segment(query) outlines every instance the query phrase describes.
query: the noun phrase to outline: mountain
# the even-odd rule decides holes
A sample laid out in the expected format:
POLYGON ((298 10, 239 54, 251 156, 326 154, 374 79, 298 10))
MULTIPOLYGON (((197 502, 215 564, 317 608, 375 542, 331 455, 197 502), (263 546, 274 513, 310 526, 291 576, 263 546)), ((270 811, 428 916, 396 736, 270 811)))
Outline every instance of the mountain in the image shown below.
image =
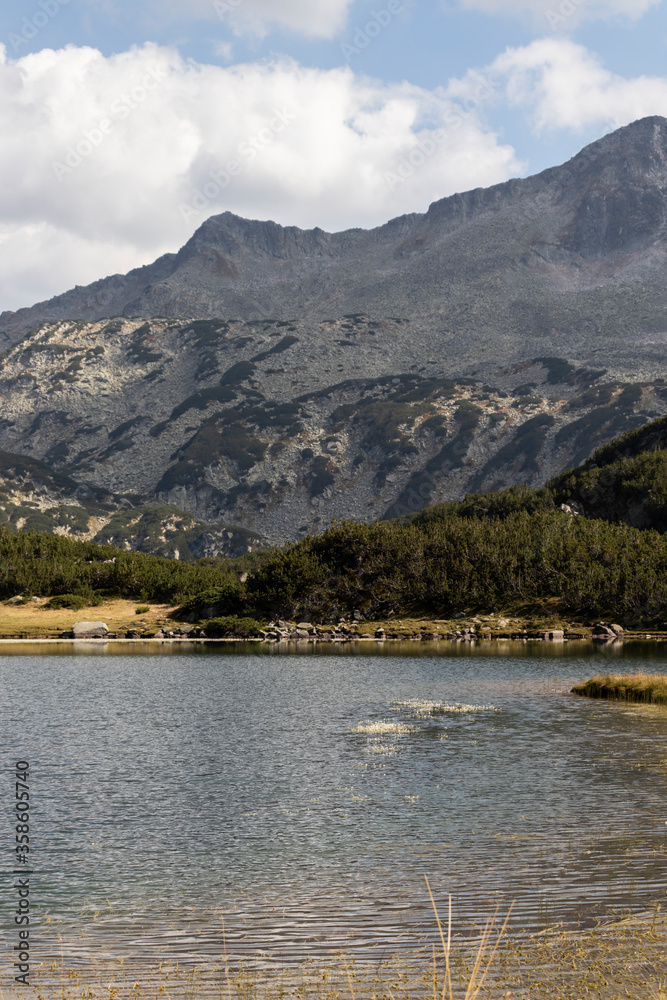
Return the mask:
POLYGON ((242 219, 227 213, 208 219, 181 250, 124 276, 112 276, 30 308, 0 315, 0 329, 12 340, 44 321, 95 320, 112 317, 268 320, 294 320, 311 323, 362 313, 377 321, 395 317, 409 320, 411 332, 427 336, 429 352, 444 360, 448 373, 470 374, 471 369, 545 354, 567 356, 628 371, 638 365, 644 374, 654 373, 661 360, 667 321, 666 253, 667 119, 652 116, 617 131, 588 146, 568 163, 534 176, 446 198, 431 205, 426 213, 402 216, 376 229, 329 233, 242 219))
POLYGON ((255 533, 231 525, 202 523, 191 515, 171 505, 150 503, 145 506, 126 497, 57 472, 41 461, 0 450, 0 524, 12 531, 43 532, 103 544, 112 544, 122 548, 186 561, 217 556, 234 557, 244 555, 260 546, 261 538, 255 533))
POLYGON ((591 144, 568 164, 530 178, 443 199, 422 215, 404 216, 376 230, 329 234, 248 221, 226 214, 209 219, 178 254, 0 319, 7 345, 0 359, 0 450, 0 518, 17 528, 49 522, 52 530, 180 556, 213 555, 299 538, 344 517, 364 521, 407 514, 431 504, 522 483, 536 487, 583 462, 608 441, 666 414, 667 260, 667 119, 650 117, 591 144), (39 463, 39 496, 26 462, 39 463))
POLYGON ((529 513, 564 511, 572 516, 600 520, 644 530, 649 529, 665 534, 667 530, 667 417, 662 417, 617 438, 599 448, 581 465, 558 474, 542 488, 532 489, 525 485, 514 485, 502 491, 467 495, 464 500, 446 502, 427 507, 408 519, 421 526, 455 517, 503 519, 519 512, 529 513))
POLYGON ((365 521, 410 513, 431 503, 523 483, 541 487, 546 479, 587 459, 594 448, 667 412, 666 380, 624 381, 554 356, 530 359, 493 371, 486 380, 444 376, 440 365, 417 371, 415 339, 405 338, 405 323, 355 317, 320 324, 168 320, 46 324, 7 350, 0 363, 0 447, 6 454, 0 465, 0 518, 19 527, 36 527, 35 514, 52 519, 54 530, 174 555, 223 554, 238 544, 252 548, 260 539, 275 544, 323 529, 333 518, 365 521), (163 509, 148 543, 138 544, 150 508, 163 509), (184 544, 185 514, 197 522, 205 541, 184 544))

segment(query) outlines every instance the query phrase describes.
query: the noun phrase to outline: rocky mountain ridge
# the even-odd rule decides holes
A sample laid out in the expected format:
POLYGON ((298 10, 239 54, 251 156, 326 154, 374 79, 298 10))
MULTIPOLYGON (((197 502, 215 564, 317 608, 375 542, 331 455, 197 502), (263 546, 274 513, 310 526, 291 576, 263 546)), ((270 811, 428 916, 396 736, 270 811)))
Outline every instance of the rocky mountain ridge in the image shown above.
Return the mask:
POLYGON ((124 276, 116 275, 27 309, 0 315, 0 327, 9 343, 43 321, 74 320, 90 321, 113 317, 275 320, 317 323, 358 312, 382 322, 392 316, 409 320, 405 334, 427 337, 431 350, 447 356, 448 374, 468 375, 479 362, 490 367, 545 354, 606 359, 605 367, 628 374, 633 365, 658 376, 667 327, 667 291, 663 278, 667 261, 667 119, 655 117, 641 120, 591 144, 568 163, 535 176, 452 196, 432 204, 426 213, 403 216, 373 230, 356 229, 334 234, 242 219, 229 213, 209 218, 181 250, 124 276))

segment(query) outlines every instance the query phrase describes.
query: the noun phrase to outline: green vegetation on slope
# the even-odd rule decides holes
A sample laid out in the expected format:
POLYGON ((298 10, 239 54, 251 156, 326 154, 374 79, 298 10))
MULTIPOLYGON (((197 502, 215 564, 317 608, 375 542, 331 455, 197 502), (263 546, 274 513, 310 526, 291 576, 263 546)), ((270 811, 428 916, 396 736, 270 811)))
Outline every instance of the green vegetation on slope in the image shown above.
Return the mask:
POLYGON ((434 505, 416 514, 411 522, 422 526, 454 516, 503 518, 515 512, 556 511, 563 504, 576 504, 588 518, 598 518, 615 523, 623 523, 640 528, 652 528, 662 533, 667 530, 667 418, 662 418, 619 438, 595 452, 591 458, 578 468, 560 474, 539 490, 520 485, 491 494, 470 494, 463 500, 434 505))
POLYGON ((577 469, 562 474, 547 485, 555 501, 560 503, 572 499, 579 502, 588 516, 632 524, 638 527, 651 527, 663 532, 667 529, 667 419, 662 418, 623 436, 596 451, 592 457, 577 469))
POLYGON ((450 617, 456 613, 531 605, 535 607, 555 601, 561 614, 618 619, 625 622, 667 619, 667 536, 563 513, 520 510, 503 516, 451 516, 423 524, 377 523, 369 525, 346 523, 252 560, 248 582, 241 583, 238 561, 212 560, 184 563, 45 534, 0 532, 0 596, 6 598, 18 594, 122 597, 145 601, 187 602, 182 611, 197 618, 244 615, 264 620, 278 616, 296 620, 331 621, 359 610, 367 620, 408 613, 450 617))
POLYGON ((621 525, 573 517, 560 511, 518 511, 503 517, 447 517, 424 524, 379 523, 368 525, 346 523, 273 553, 247 582, 247 603, 263 617, 275 615, 323 622, 356 610, 373 619, 414 611, 446 617, 464 611, 482 611, 556 599, 563 614, 650 620, 667 616, 667 537, 621 525))
POLYGON ((222 585, 228 577, 234 576, 231 562, 213 560, 185 563, 155 556, 123 551, 111 546, 77 541, 44 533, 10 534, 3 525, 0 529, 0 598, 9 598, 17 594, 44 596, 79 595, 86 597, 97 595, 126 597, 144 601, 177 602, 187 596, 222 585))
MULTIPOLYGON (((204 560, 185 564, 105 546, 34 533, 15 535, 0 529, 0 597, 17 594, 107 596, 182 602, 184 616, 219 618, 242 615, 264 620, 275 617, 330 622, 357 612, 373 620, 408 614, 443 616, 549 604, 563 615, 614 619, 629 624, 667 622, 667 503, 667 454, 661 450, 667 422, 662 419, 600 451, 581 468, 565 474, 538 491, 520 485, 496 494, 478 495, 428 508, 406 521, 336 524, 324 533, 257 556, 242 567, 238 561, 204 560), (577 502, 589 516, 575 516, 560 504, 577 502), (640 506, 644 516, 639 528, 629 523, 640 506), (247 580, 241 583, 241 568, 251 572, 247 580)), ((326 476, 326 469, 313 468, 313 475, 326 476)))

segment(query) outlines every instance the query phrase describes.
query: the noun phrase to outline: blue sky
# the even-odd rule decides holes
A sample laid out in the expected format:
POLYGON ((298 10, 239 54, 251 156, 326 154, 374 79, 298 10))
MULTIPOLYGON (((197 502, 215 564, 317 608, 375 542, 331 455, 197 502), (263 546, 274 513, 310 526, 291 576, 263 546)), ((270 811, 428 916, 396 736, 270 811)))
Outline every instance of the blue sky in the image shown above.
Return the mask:
POLYGON ((458 191, 532 173, 563 161, 603 133, 648 114, 667 114, 667 0, 172 0, 16 0, 0 9, 0 122, 0 309, 13 309, 105 275, 129 269, 179 247, 209 215, 226 210, 288 224, 336 229, 375 225, 406 211, 424 211, 432 201, 458 191))

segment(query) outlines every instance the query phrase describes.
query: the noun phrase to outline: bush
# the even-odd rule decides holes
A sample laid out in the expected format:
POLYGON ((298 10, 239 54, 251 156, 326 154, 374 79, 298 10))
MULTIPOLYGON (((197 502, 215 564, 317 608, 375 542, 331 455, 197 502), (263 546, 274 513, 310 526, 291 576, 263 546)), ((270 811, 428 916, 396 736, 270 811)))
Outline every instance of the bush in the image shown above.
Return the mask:
POLYGON ((186 620, 197 620, 235 614, 244 609, 245 593, 245 588, 236 576, 220 574, 221 581, 218 586, 206 590, 185 602, 174 617, 186 620))
POLYGON ((205 627, 206 636, 213 638, 224 638, 228 637, 249 638, 257 635, 263 629, 264 625, 255 619, 249 617, 227 616, 213 619, 208 622, 205 627))
POLYGON ((65 608, 75 610, 80 610, 85 607, 89 607, 98 605, 102 603, 102 598, 93 594, 87 595, 69 593, 55 596, 51 598, 46 607, 52 609, 61 609, 65 608))
POLYGON ((150 611, 150 608, 147 606, 140 606, 135 609, 135 614, 138 614, 137 615, 146 613, 150 611))
POLYGON ((175 603, 197 593, 226 584, 229 574, 214 566, 196 562, 185 562, 133 552, 127 552, 110 545, 78 541, 65 537, 42 533, 24 532, 13 534, 2 524, 0 530, 0 599, 9 598, 19 593, 52 596, 74 595, 87 598, 95 592, 111 596, 158 603, 175 603))
POLYGON ((522 603, 557 599, 562 613, 647 619, 667 616, 667 536, 582 517, 574 518, 558 510, 536 510, 530 513, 522 509, 499 517, 445 516, 438 520, 409 524, 343 524, 273 554, 248 581, 248 596, 262 616, 327 622, 332 616, 362 608, 367 619, 411 612, 448 616, 465 609, 482 611, 522 603))

